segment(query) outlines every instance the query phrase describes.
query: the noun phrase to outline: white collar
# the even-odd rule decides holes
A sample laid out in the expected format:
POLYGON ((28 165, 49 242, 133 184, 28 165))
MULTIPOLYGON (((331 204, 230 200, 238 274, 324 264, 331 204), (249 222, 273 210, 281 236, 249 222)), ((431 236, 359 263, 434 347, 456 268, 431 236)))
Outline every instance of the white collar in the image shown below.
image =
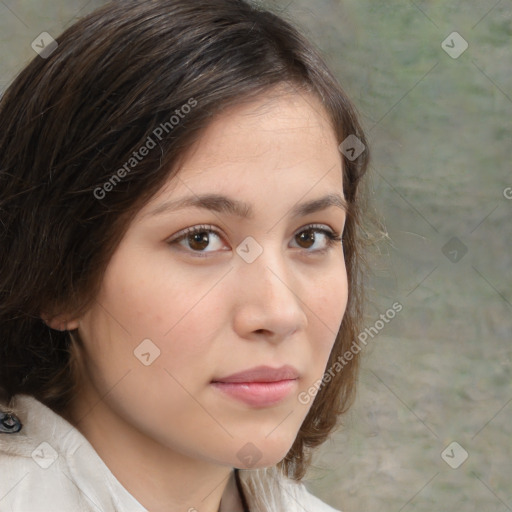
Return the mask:
MULTIPOLYGON (((18 456, 20 460, 25 460, 28 468, 32 468, 32 455, 35 449, 42 446, 43 452, 58 454, 58 462, 45 471, 45 478, 50 478, 50 472, 54 472, 53 479, 62 481, 63 472, 84 496, 95 505, 94 510, 122 512, 149 512, 122 485, 116 478, 81 432, 64 418, 30 395, 18 394, 12 400, 12 410, 22 422, 22 428, 18 433, 0 434, 0 457, 18 456)), ((284 477, 275 465, 267 468, 240 470, 239 474, 244 494, 247 500, 250 512, 302 512, 305 508, 310 512, 338 512, 308 492, 303 484, 284 477)), ((232 471, 221 501, 221 512, 243 512, 243 508, 233 472, 232 471)), ((48 486, 48 481, 35 481, 40 487, 48 486)))

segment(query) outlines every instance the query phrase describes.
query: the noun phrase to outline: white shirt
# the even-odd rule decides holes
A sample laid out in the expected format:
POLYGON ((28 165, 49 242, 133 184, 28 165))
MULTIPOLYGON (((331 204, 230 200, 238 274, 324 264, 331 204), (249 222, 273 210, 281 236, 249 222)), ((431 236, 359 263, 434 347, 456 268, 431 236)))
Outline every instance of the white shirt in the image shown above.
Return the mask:
MULTIPOLYGON (((0 412, 14 412, 23 426, 19 432, 0 433, 0 512, 149 512, 118 481, 83 434, 66 420, 32 396, 19 394, 14 397, 12 408, 0 403, 0 412)), ((339 512, 311 494, 303 484, 283 476, 276 466, 251 470, 240 470, 240 479, 251 512, 339 512)), ((243 512, 242 506, 234 478, 233 472, 222 497, 221 512, 243 512)))

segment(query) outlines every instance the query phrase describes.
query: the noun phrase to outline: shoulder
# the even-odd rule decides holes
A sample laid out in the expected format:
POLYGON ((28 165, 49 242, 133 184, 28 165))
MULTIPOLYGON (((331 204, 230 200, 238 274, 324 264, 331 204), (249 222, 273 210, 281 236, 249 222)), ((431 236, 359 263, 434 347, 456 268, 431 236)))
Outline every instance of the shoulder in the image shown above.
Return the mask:
POLYGON ((65 462, 55 449, 51 431, 52 425, 50 414, 39 406, 39 402, 25 395, 16 395, 14 407, 9 409, 20 419, 22 427, 19 432, 0 432, 0 464, 2 476, 0 480, 0 510, 28 510, 40 512, 47 510, 65 510, 71 503, 79 506, 78 510, 89 510, 84 507, 77 487, 71 484, 65 462))
MULTIPOLYGON (((99 511, 110 512, 145 512, 144 508, 128 495, 115 496, 119 491, 113 476, 83 435, 63 418, 30 395, 15 395, 13 407, 9 408, 20 420, 22 427, 19 432, 0 432, 0 465, 2 477, 0 481, 0 510, 43 512, 62 512, 71 510, 79 512, 99 511)), ((0 404, 0 411, 5 410, 4 404, 0 404)))
POLYGON ((243 483, 244 489, 249 497, 251 512, 280 512, 284 510, 288 512, 304 512, 305 509, 309 512, 342 512, 332 507, 317 497, 310 493, 303 482, 298 482, 286 477, 278 470, 276 466, 254 470, 241 470, 240 475, 243 483))
POLYGON ((320 499, 312 494, 304 487, 304 495, 309 502, 310 506, 308 510, 319 512, 342 512, 338 509, 336 509, 324 502, 320 499))
POLYGON ((310 512, 342 512, 338 509, 336 509, 326 503, 316 496, 311 493, 302 482, 296 482, 290 479, 285 479, 285 484, 288 491, 293 497, 295 502, 301 505, 301 510, 302 507, 310 512))

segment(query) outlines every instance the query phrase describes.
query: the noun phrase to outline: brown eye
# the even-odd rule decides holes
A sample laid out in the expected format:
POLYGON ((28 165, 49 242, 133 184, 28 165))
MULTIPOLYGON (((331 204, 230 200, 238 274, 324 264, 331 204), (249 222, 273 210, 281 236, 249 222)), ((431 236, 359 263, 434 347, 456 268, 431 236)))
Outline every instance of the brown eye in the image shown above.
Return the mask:
MULTIPOLYGON (((211 226, 202 225, 197 227, 188 228, 177 237, 168 241, 169 245, 180 245, 193 256, 206 257, 210 254, 220 252, 216 249, 210 250, 205 250, 215 244, 215 238, 221 240, 221 234, 211 226), (181 244, 184 240, 187 244, 181 244)), ((299 248, 303 249, 308 254, 323 254, 333 247, 342 240, 341 236, 331 230, 321 226, 311 225, 297 233, 294 237, 298 242, 299 248), (316 243, 321 247, 312 250, 316 243)))
MULTIPOLYGON (((309 229, 309 230, 301 232, 298 236, 298 238, 301 242, 305 242, 307 244, 311 243, 314 244, 316 240, 316 238, 313 233, 315 232, 311 229, 309 229)), ((311 247, 311 245, 306 245, 308 246, 303 248, 307 248, 307 249, 311 247)))
MULTIPOLYGON (((216 252, 215 250, 211 251, 206 251, 205 249, 212 245, 212 238, 216 238, 220 239, 221 235, 210 226, 206 226, 197 226, 186 230, 179 236, 168 243, 172 245, 181 245, 181 241, 186 241, 190 252, 195 256, 206 256, 212 252, 216 252)), ((187 249, 186 245, 184 249, 187 249)))
POLYGON ((202 251, 208 246, 209 242, 209 237, 206 231, 200 231, 202 232, 197 232, 190 234, 186 237, 189 242, 189 246, 194 250, 202 251))
POLYGON ((338 242, 342 240, 342 237, 332 231, 318 226, 309 226, 296 235, 296 237, 300 242, 300 247, 305 249, 312 253, 323 253, 327 251, 331 248, 338 242), (326 240, 324 246, 315 250, 309 250, 317 241, 322 239, 322 237, 318 237, 317 233, 320 233, 326 240))

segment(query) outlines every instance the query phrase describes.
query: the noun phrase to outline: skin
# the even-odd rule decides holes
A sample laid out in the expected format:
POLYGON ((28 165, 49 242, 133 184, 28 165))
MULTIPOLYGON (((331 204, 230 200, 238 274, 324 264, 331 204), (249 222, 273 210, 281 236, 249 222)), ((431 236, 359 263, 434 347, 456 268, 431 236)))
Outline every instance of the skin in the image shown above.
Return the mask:
POLYGON ((343 194, 342 166, 337 139, 317 96, 276 90, 277 94, 226 110, 217 117, 186 157, 177 178, 171 178, 134 219, 109 264, 96 303, 80 318, 55 317, 48 323, 56 328, 77 329, 86 349, 81 356, 81 387, 66 419, 83 433, 122 485, 151 512, 187 511, 216 512, 227 486, 233 489, 233 468, 259 468, 277 464, 288 453, 312 404, 301 404, 296 397, 323 376, 347 303, 347 277, 341 241, 322 254, 318 251, 328 246, 326 236, 314 230, 304 242, 299 236, 312 223, 342 234, 346 212, 336 206, 293 219, 289 212, 294 205, 332 193, 343 194), (211 387, 210 380, 261 365, 278 367, 286 363, 295 366, 301 372, 293 392, 275 406, 255 407, 235 400, 211 387), (152 216, 147 213, 168 200, 214 191, 252 204, 254 219, 242 219, 233 215, 196 208, 171 211, 152 216), (213 226, 221 235, 207 231, 207 242, 198 244, 192 235, 171 246, 168 241, 186 228, 204 224, 213 226), (245 262, 235 250, 250 235, 264 250, 252 263, 245 262), (144 339, 151 339, 161 354, 147 367, 133 353, 144 339), (255 465, 248 466, 236 453, 250 441, 262 455, 255 465), (207 252, 207 257, 195 257, 194 253, 207 252))

